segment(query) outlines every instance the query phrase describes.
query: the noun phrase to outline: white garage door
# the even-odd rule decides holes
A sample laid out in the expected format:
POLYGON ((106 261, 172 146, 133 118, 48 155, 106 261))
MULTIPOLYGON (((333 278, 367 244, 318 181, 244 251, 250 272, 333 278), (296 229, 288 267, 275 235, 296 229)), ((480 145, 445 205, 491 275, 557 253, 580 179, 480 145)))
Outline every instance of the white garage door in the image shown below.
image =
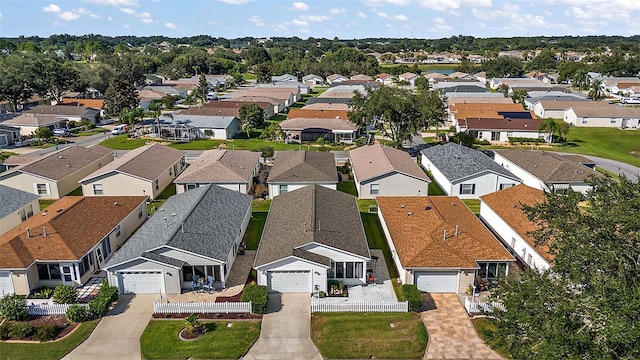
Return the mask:
POLYGON ((269 271, 269 290, 271 291, 284 293, 289 292, 311 292, 311 278, 309 270, 299 270, 295 271, 269 271))
POLYGON ((119 280, 120 288, 121 293, 126 294, 149 293, 157 293, 164 292, 162 272, 158 271, 132 271, 128 272, 120 272, 118 276, 119 280))
POLYGON ((420 291, 434 293, 457 293, 457 286, 458 272, 417 272, 415 275, 414 283, 420 291))
POLYGON ((11 275, 10 271, 0 271, 0 297, 3 297, 5 295, 13 294, 14 290, 12 282, 11 275))

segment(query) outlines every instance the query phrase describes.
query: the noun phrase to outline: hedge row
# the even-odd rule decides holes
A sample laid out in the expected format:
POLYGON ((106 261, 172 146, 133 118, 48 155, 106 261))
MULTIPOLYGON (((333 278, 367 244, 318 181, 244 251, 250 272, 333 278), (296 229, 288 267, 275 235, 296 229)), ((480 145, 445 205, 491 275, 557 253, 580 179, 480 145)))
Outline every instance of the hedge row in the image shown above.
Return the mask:
POLYGON ((241 298, 241 302, 251 302, 252 308, 252 312, 256 314, 262 314, 266 313, 267 308, 268 296, 268 291, 266 286, 258 286, 255 282, 251 282, 249 285, 245 286, 241 298))
POLYGON ((415 285, 406 284, 402 286, 402 291, 407 302, 408 300, 409 311, 414 312, 420 312, 422 308, 422 296, 420 292, 415 285))

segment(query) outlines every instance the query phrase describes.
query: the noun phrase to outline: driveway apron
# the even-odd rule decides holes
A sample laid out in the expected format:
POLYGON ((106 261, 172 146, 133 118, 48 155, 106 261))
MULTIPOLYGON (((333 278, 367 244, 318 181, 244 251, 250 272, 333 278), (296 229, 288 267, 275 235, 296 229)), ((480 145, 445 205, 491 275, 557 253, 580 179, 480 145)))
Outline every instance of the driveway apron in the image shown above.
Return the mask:
POLYGON ((464 308, 455 294, 430 294, 435 303, 435 309, 422 312, 421 316, 429 336, 427 348, 424 359, 504 359, 483 342, 483 340, 479 337, 464 308))
POLYGON ((287 293, 283 294, 269 294, 269 299, 267 313, 263 318, 260 337, 243 359, 248 360, 275 359, 296 359, 305 360, 310 359, 319 360, 323 359, 310 338, 310 320, 311 316, 310 303, 311 299, 309 293, 287 293))
POLYGON ((123 295, 119 297, 117 305, 103 318, 86 341, 81 344, 67 355, 62 360, 82 360, 86 359, 93 360, 141 360, 140 343, 140 338, 150 319, 153 312, 153 302, 158 294, 139 294, 137 295, 123 295))

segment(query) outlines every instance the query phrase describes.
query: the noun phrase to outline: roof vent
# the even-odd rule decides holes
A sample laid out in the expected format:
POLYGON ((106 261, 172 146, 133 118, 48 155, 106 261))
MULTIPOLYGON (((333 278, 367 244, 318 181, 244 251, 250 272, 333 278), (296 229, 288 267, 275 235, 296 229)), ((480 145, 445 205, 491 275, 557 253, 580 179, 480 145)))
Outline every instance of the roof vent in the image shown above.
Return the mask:
POLYGON ((60 154, 58 158, 60 159, 62 159, 65 158, 61 155, 60 154))
POLYGON ((402 203, 401 208, 405 208, 405 205, 403 204, 402 203))
POLYGON ((407 215, 408 216, 410 216, 414 214, 412 212, 408 212, 407 215))
POLYGON ((59 213, 63 211, 62 207, 61 209, 56 210, 57 213, 59 213))
POLYGON ((42 212, 42 216, 46 216, 48 213, 46 210, 42 212))
POLYGON ((427 210, 427 211, 432 209, 432 207, 431 206, 427 206, 423 209, 427 210))
POLYGON ((118 202, 114 202, 114 206, 119 206, 120 204, 118 202))

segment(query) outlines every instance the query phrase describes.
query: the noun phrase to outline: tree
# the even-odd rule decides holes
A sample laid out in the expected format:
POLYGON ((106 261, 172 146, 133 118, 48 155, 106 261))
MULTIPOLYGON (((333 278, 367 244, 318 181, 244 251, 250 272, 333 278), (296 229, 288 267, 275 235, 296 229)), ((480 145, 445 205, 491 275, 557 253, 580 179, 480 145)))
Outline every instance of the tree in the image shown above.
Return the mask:
POLYGON ((500 56, 500 57, 486 61, 482 66, 482 70, 486 72, 487 78, 502 77, 521 77, 524 73, 522 65, 522 61, 514 57, 504 56, 500 56))
POLYGON ((528 270, 520 280, 510 277, 502 279, 494 297, 504 304, 506 311, 494 313, 496 326, 495 339, 516 359, 629 359, 640 358, 640 330, 637 325, 637 315, 640 311, 640 304, 637 300, 640 289, 640 269, 638 258, 640 251, 640 223, 637 218, 640 207, 640 185, 622 176, 618 181, 608 177, 591 178, 592 189, 585 195, 575 192, 564 194, 545 193, 545 201, 536 206, 523 208, 529 218, 540 227, 532 233, 537 245, 547 245, 554 256, 553 269, 543 272, 528 270), (589 207, 579 206, 584 201, 589 207))
POLYGON ((596 79, 591 83, 590 88, 588 95, 589 98, 595 101, 598 101, 604 99, 604 94, 602 81, 598 79, 596 79))
POLYGON ((501 83, 503 84, 500 84, 497 90, 501 93, 506 97, 509 97, 509 92, 510 88, 507 84, 501 83))
POLYGON ((518 103, 525 107, 525 100, 528 96, 528 92, 524 89, 518 89, 512 93, 510 97, 514 103, 518 103))
POLYGON ((558 124, 555 120, 551 118, 547 118, 544 122, 539 125, 538 130, 539 131, 543 131, 547 133, 545 137, 549 145, 551 144, 553 139, 553 135, 558 128, 558 124))
POLYGON ((578 87, 580 93, 581 93, 583 88, 585 88, 589 85, 590 81, 590 79, 588 75, 588 71, 585 69, 580 69, 575 72, 575 73, 573 77, 573 85, 577 87, 578 87))
POLYGON ((250 138, 250 132, 255 129, 263 125, 264 121, 264 112, 258 105, 254 104, 243 104, 239 109, 239 118, 241 122, 243 130, 246 132, 248 138, 250 138))
POLYGON ((273 67, 270 64, 266 63, 262 63, 255 66, 255 72, 257 79, 256 81, 259 83, 271 83, 271 79, 273 71, 273 67))
POLYGON ((17 54, 11 54, 5 57, 0 57, 0 100, 6 100, 10 102, 14 111, 18 111, 27 100, 33 96, 35 83, 33 76, 32 65, 32 61, 23 54, 15 53, 17 54))
POLYGON ((560 123, 559 130, 560 136, 563 142, 566 142, 567 140, 568 134, 571 128, 571 125, 568 123, 564 121, 561 121, 560 123))
POLYGON ((209 84, 203 72, 200 76, 197 87, 195 88, 193 92, 194 96, 198 99, 203 103, 207 101, 207 95, 209 91, 209 84))
POLYGON ((419 76, 415 81, 415 83, 416 91, 421 92, 428 91, 430 88, 429 80, 423 76, 419 76))
POLYGON ((37 138, 48 140, 52 138, 53 136, 53 134, 51 130, 47 127, 39 127, 38 129, 34 131, 33 135, 37 138))
POLYGON ((266 158, 268 158, 273 157, 274 153, 274 148, 271 146, 265 145, 261 145, 258 150, 261 152, 261 155, 264 159, 264 163, 266 162, 266 158))
POLYGON ((444 124, 448 118, 448 114, 446 104, 446 97, 442 96, 441 90, 433 90, 431 91, 422 91, 418 93, 417 99, 419 103, 418 106, 426 126, 431 127, 436 127, 436 129, 444 124))
POLYGON ((554 52, 548 49, 543 49, 537 56, 533 58, 530 62, 526 64, 525 68, 530 71, 548 71, 556 69, 557 63, 554 52))
POLYGON ((139 103, 139 98, 138 93, 134 84, 126 80, 117 77, 112 79, 104 95, 103 110, 104 108, 106 116, 113 117, 119 116, 123 108, 127 108, 134 109, 138 107, 139 103))
POLYGON ((280 125, 276 122, 272 122, 272 123, 268 125, 266 129, 264 130, 260 136, 260 138, 266 139, 271 141, 280 140, 284 139, 285 135, 284 131, 281 129, 280 125))
POLYGON ((267 51, 263 46, 252 45, 242 52, 242 56, 249 67, 259 64, 271 61, 271 57, 267 51))
POLYGON ((73 89, 78 82, 80 78, 78 71, 70 64, 66 63, 57 56, 48 56, 35 62, 37 71, 35 75, 36 79, 36 91, 41 97, 50 99, 55 102, 60 102, 62 99, 62 94, 67 91, 73 89))

